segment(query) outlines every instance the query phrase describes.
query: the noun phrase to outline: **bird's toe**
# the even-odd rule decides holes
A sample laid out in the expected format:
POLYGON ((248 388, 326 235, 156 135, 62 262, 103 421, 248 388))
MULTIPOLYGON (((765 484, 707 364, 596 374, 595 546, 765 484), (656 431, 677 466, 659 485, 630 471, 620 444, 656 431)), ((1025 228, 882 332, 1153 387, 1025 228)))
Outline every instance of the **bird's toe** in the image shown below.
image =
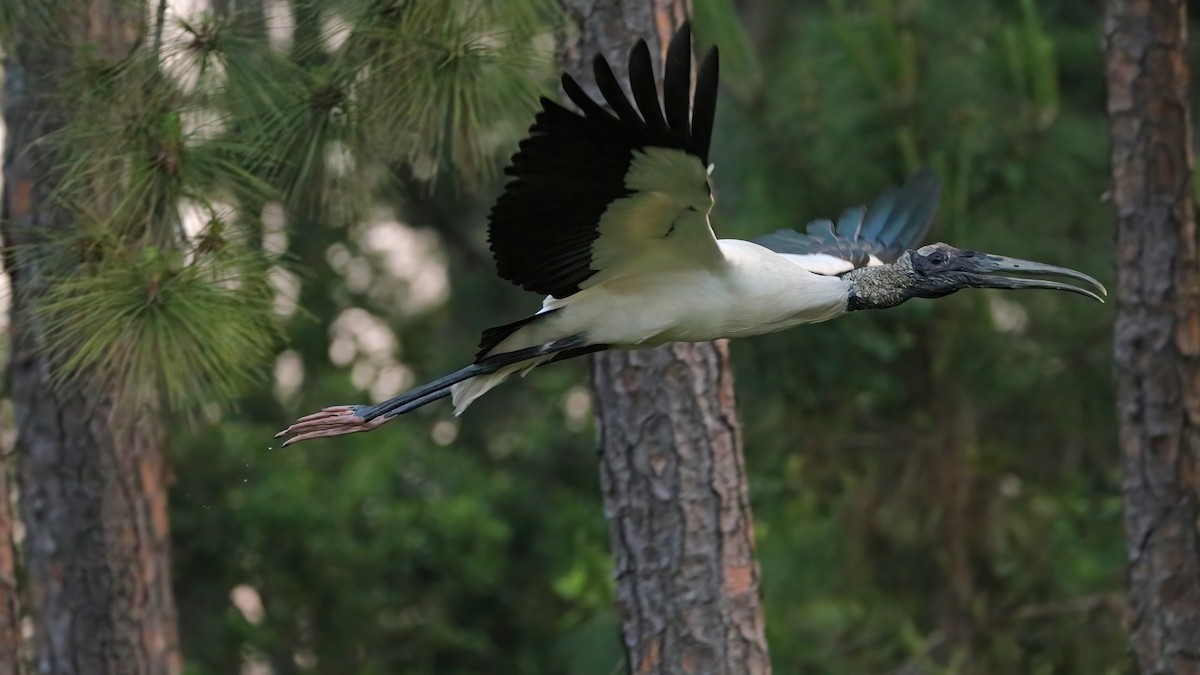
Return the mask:
POLYGON ((312 421, 317 421, 339 416, 352 416, 356 415, 356 411, 367 406, 357 405, 338 405, 324 408, 317 412, 301 417, 296 420, 296 424, 312 421))
POLYGON ((276 434, 275 438, 290 436, 282 445, 285 447, 306 440, 330 437, 371 430, 386 422, 387 418, 380 417, 368 422, 358 412, 366 406, 358 405, 343 405, 329 407, 315 413, 301 417, 293 424, 276 434))
POLYGON ((386 418, 378 418, 368 422, 357 416, 342 415, 325 420, 319 420, 301 425, 295 425, 289 428, 294 435, 283 443, 282 448, 296 443, 312 439, 333 437, 372 430, 386 422, 386 418))

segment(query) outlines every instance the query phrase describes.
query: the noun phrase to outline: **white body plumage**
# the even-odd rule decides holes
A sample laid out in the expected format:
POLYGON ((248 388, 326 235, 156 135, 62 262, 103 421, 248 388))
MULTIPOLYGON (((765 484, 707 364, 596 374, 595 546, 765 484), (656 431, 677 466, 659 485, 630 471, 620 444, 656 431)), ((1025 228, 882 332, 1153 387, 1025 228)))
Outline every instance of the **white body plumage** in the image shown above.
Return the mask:
POLYGON ((560 310, 545 320, 546 334, 524 337, 499 349, 505 351, 575 334, 587 334, 589 343, 627 347, 654 346, 673 341, 698 341, 763 334, 802 324, 833 319, 846 311, 849 283, 839 277, 814 274, 784 257, 752 242, 730 239, 717 241, 723 258, 713 267, 652 270, 611 279, 563 299, 547 298, 542 311, 560 310))
MULTIPOLYGON (((841 277, 816 274, 799 265, 807 256, 781 255, 749 241, 726 239, 716 241, 722 256, 713 264, 699 268, 692 265, 665 266, 658 269, 627 269, 619 276, 612 275, 563 299, 547 297, 540 312, 545 317, 520 329, 493 348, 490 353, 505 353, 575 335, 585 335, 588 343, 627 348, 647 348, 675 341, 700 341, 765 334, 799 325, 830 320, 846 313, 850 283, 841 277)), ((527 371, 552 357, 543 356, 459 383, 452 388, 456 414, 460 414, 476 399, 517 371, 527 371)))

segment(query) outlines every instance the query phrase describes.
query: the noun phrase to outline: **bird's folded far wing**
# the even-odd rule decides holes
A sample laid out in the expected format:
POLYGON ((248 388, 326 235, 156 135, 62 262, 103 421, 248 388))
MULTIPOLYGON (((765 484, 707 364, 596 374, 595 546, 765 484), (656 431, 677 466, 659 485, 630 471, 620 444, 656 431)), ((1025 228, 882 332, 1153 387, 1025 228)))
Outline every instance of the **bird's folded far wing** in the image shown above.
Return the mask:
POLYGON ((838 275, 864 266, 894 262, 904 251, 919 246, 927 235, 940 199, 942 182, 929 168, 923 168, 901 188, 888 190, 876 199, 870 208, 858 206, 845 210, 836 223, 826 219, 809 222, 804 233, 786 228, 752 241, 784 256, 796 264, 817 274, 838 275))
POLYGON ((563 89, 582 115, 543 97, 541 112, 504 173, 512 178, 490 212, 489 239, 500 277, 531 291, 560 298, 576 293, 597 272, 671 264, 705 264, 721 256, 705 215, 712 203, 707 171, 718 79, 718 53, 714 46, 699 65, 694 97, 691 101, 691 32, 685 24, 668 45, 661 106, 646 42, 640 40, 629 55, 629 86, 634 101, 628 100, 608 63, 600 56, 594 62, 595 81, 608 108, 590 98, 570 75, 563 75, 563 89))

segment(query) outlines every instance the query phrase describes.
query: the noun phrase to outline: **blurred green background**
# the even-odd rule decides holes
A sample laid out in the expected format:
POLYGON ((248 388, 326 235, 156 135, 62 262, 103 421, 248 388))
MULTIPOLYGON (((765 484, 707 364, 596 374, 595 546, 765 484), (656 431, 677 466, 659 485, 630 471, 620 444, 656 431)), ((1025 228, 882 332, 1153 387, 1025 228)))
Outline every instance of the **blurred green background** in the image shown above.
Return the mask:
MULTIPOLYGON (((188 672, 609 675, 623 671, 605 522, 601 513, 586 363, 563 364, 501 387, 456 420, 448 404, 430 406, 376 432, 279 450, 271 435, 296 416, 326 405, 377 400, 464 364, 483 328, 524 316, 541 301, 495 278, 486 245, 486 210, 501 185, 497 171, 527 124, 537 91, 553 94, 553 2, 481 0, 478 20, 499 22, 528 62, 491 80, 461 119, 441 120, 447 137, 366 167, 337 118, 287 106, 289 96, 335 89, 339 53, 353 47, 327 38, 330 25, 357 3, 304 1, 266 4, 269 32, 222 30, 230 113, 248 128, 286 109, 287 146, 330 160, 293 178, 290 202, 261 207, 261 237, 282 262, 274 274, 286 336, 271 376, 213 423, 178 425, 170 438, 175 579, 188 672), (238 53, 270 39, 274 56, 248 67, 238 53), (239 77, 254 95, 236 99, 239 77)), ((778 674, 1132 673, 1124 626, 1124 551, 1110 373, 1111 310, 1066 294, 969 292, 733 344, 738 404, 743 425, 772 661, 778 674)), ((947 182, 934 237, 956 245, 1076 267, 1111 285, 1112 213, 1102 197, 1109 183, 1100 2, 1095 0, 695 0, 699 39, 721 43, 725 79, 713 148, 719 236, 746 237, 838 214, 931 163, 947 182)), ((400 123, 422 109, 399 99, 378 101, 379 124, 400 123)), ((416 74, 408 96, 437 98, 443 90, 416 74)), ((183 43, 211 28, 193 17, 183 43)), ((433 31, 423 38, 443 46, 456 39, 433 31)))

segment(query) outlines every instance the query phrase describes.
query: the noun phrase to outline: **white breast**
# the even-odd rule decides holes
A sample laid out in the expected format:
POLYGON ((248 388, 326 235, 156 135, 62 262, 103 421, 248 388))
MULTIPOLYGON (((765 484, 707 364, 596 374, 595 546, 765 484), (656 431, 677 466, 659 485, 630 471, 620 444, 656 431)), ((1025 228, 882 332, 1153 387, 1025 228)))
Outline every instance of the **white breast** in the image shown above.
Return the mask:
POLYGON ((727 262, 730 291, 727 308, 726 337, 762 334, 802 324, 829 320, 846 312, 850 282, 839 277, 816 274, 797 266, 780 255, 754 243, 740 240, 720 240, 719 244, 727 262))

